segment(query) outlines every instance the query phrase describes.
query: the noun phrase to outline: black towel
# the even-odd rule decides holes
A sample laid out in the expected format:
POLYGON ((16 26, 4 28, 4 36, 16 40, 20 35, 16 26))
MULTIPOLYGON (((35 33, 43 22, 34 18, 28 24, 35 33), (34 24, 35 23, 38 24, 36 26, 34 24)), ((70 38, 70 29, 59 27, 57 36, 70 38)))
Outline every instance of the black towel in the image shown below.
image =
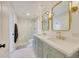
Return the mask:
POLYGON ((18 31, 17 24, 15 24, 14 33, 14 42, 16 43, 18 36, 18 31))

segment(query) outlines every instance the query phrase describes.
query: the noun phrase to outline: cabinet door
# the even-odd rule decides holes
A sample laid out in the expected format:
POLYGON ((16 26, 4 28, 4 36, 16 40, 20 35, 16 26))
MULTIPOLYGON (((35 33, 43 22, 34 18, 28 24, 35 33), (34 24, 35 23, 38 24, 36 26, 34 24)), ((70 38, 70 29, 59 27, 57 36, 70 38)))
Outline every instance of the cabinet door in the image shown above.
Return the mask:
POLYGON ((33 42, 33 49, 36 56, 37 53, 37 46, 36 39, 34 39, 33 42))
POLYGON ((64 58, 64 54, 60 53, 60 52, 53 48, 49 47, 49 56, 47 57, 54 58, 64 58))
POLYGON ((47 57, 50 58, 54 58, 56 57, 52 54, 55 54, 53 53, 53 49, 49 48, 48 49, 48 53, 47 57))
POLYGON ((39 38, 35 37, 34 36, 33 47, 34 51, 37 57, 42 58, 43 56, 43 43, 39 38))
POLYGON ((43 57, 46 58, 54 58, 56 56, 53 56, 53 51, 51 50, 54 50, 50 47, 51 46, 46 43, 43 43, 43 57))
POLYGON ((40 40, 39 39, 37 45, 38 43, 38 57, 42 58, 43 56, 43 42, 40 40))
POLYGON ((35 43, 36 48, 35 46, 36 56, 39 57, 39 42, 37 38, 36 40, 36 45, 35 43))
POLYGON ((43 57, 46 58, 47 58, 48 54, 49 50, 48 52, 48 45, 45 43, 43 43, 43 57))

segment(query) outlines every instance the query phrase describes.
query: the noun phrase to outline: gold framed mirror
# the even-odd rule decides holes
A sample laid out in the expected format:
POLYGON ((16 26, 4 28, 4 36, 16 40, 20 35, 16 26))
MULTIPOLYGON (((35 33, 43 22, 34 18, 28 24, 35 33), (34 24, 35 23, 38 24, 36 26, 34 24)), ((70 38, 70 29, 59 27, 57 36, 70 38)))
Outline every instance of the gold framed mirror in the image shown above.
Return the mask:
POLYGON ((63 1, 59 3, 58 2, 58 6, 57 4, 54 8, 53 7, 51 11, 52 11, 53 16, 52 17, 52 21, 51 26, 52 24, 52 30, 59 31, 69 31, 70 29, 70 22, 71 18, 70 7, 70 2, 68 1, 63 1))
POLYGON ((42 30, 45 31, 49 30, 49 16, 48 18, 49 12, 48 11, 46 12, 42 15, 42 30))

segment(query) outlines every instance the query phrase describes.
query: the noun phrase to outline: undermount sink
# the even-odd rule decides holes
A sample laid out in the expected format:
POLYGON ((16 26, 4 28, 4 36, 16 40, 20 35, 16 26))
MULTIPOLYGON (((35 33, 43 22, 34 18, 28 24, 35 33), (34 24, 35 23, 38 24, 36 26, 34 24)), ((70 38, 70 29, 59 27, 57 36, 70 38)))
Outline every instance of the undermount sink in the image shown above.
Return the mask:
POLYGON ((79 40, 78 39, 66 38, 65 36, 64 40, 56 38, 51 37, 47 38, 47 39, 54 42, 56 41, 59 42, 64 42, 62 43, 66 42, 65 43, 67 42, 77 44, 79 44, 79 40))
POLYGON ((65 40, 56 38, 50 37, 46 39, 52 42, 54 42, 58 44, 60 43, 61 44, 66 43, 64 44, 69 43, 77 43, 73 41, 75 40, 69 40, 69 38, 65 38, 63 39, 65 40))
POLYGON ((39 33, 38 35, 40 36, 45 35, 47 34, 45 33, 39 33))
POLYGON ((40 33, 42 34, 37 34, 40 36, 48 40, 52 41, 56 40, 54 41, 66 42, 78 44, 77 43, 79 44, 79 39, 77 39, 74 37, 69 37, 71 38, 63 36, 63 39, 60 39, 55 36, 57 35, 53 35, 45 33, 40 33))
POLYGON ((48 36, 47 40, 48 39, 54 39, 61 40, 65 40, 65 37, 58 38, 60 37, 56 36, 51 37, 53 36, 48 36))
POLYGON ((54 38, 48 38, 49 41, 57 41, 57 42, 61 41, 65 41, 65 40, 54 38))

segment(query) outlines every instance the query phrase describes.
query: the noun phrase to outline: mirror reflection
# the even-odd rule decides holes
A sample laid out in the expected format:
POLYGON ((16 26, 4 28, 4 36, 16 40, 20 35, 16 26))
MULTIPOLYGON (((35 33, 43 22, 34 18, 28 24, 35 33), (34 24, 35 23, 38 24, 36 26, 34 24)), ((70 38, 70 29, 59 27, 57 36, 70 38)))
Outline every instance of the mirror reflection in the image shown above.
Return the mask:
POLYGON ((48 22, 49 24, 48 19, 48 11, 46 12, 42 15, 42 29, 43 31, 47 31, 49 27, 49 26, 48 22))
POLYGON ((52 12, 53 16, 52 21, 52 29, 55 30, 61 30, 59 31, 64 30, 69 30, 69 18, 70 20, 69 16, 70 18, 69 6, 69 2, 61 2, 61 3, 56 6, 57 7, 52 8, 52 12))

